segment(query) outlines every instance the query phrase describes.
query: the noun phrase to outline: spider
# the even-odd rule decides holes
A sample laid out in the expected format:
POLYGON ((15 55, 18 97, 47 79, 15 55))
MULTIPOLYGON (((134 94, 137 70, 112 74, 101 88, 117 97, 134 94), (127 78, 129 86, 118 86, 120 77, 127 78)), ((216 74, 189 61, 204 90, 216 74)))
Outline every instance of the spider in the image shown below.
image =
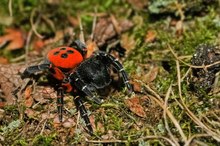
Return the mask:
MULTIPOLYGON (((127 74, 124 69, 121 63, 115 58, 111 55, 105 52, 99 51, 95 51, 90 57, 86 57, 87 53, 87 49, 84 43, 78 40, 74 40, 69 46, 64 46, 53 49, 49 51, 43 63, 36 65, 27 67, 21 75, 21 79, 33 77, 36 73, 45 72, 51 75, 53 79, 57 80, 57 105, 59 121, 62 122, 63 105, 64 91, 73 95, 77 93, 83 93, 87 99, 93 101, 97 104, 101 104, 102 100, 97 96, 98 91, 102 90, 107 87, 112 82, 112 77, 110 76, 111 66, 118 72, 128 92, 131 93, 132 91, 132 87, 129 81, 127 74)), ((93 133, 93 129, 89 120, 86 108, 84 106, 82 98, 78 96, 74 97, 74 101, 78 111, 80 112, 81 117, 85 122, 88 131, 91 135, 93 133)))

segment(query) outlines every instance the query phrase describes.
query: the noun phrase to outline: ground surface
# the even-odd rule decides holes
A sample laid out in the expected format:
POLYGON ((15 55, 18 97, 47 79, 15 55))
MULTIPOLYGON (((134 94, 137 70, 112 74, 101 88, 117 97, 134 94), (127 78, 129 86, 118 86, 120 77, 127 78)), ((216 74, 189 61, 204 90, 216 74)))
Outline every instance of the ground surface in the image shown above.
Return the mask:
MULTIPOLYGON (((22 0, 18 1, 8 0, 1 0, 0 5, 0 107, 0 145, 100 145, 104 144, 111 145, 171 145, 175 146, 182 145, 220 145, 220 106, 218 74, 219 70, 220 20, 219 0, 180 1, 176 0, 93 0, 89 1, 67 0, 22 0), (87 101, 85 105, 90 115, 90 120, 93 126, 95 135, 91 136, 85 131, 85 125, 75 107, 72 96, 67 94, 65 100, 64 122, 60 124, 57 116, 56 93, 44 75, 38 80, 27 84, 29 80, 21 80, 20 74, 29 64, 38 64, 49 50, 55 47, 69 44, 71 40, 78 39, 82 40, 82 31, 90 54, 94 48, 108 52, 120 60, 129 76, 135 93, 130 96, 126 94, 126 90, 117 87, 117 83, 112 85, 112 88, 108 95, 103 97, 105 102, 100 106, 87 101), (80 32, 80 26, 84 28, 80 32)), ((113 74, 114 79, 118 77, 113 74)))

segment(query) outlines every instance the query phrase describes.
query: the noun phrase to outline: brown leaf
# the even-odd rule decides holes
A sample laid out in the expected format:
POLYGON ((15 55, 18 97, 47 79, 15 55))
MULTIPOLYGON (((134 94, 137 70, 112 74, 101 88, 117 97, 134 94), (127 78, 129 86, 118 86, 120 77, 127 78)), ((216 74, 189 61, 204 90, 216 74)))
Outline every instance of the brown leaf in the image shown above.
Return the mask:
POLYGON ((125 103, 132 112, 139 116, 144 118, 145 116, 146 118, 146 112, 145 114, 144 109, 141 104, 140 99, 139 97, 134 97, 132 98, 127 99, 126 98, 125 103))
POLYGON ((55 116, 54 120, 53 121, 53 126, 56 128, 60 127, 62 123, 60 122, 58 116, 55 116))
POLYGON ((36 116, 36 112, 29 108, 28 107, 25 111, 25 114, 30 118, 32 118, 36 116))
POLYGON ((136 92, 141 92, 142 91, 142 87, 141 84, 135 81, 131 81, 131 83, 133 86, 133 90, 136 92))
POLYGON ((0 107, 4 107, 5 106, 5 102, 0 101, 0 107))
POLYGON ((57 97, 56 93, 53 87, 49 86, 36 86, 35 90, 36 90, 34 95, 33 93, 33 99, 41 103, 42 104, 46 103, 48 100, 49 99, 56 99, 57 97))
POLYGON ((63 125, 62 123, 63 127, 68 128, 70 128, 76 125, 75 121, 71 118, 68 118, 64 123, 63 121, 63 125))
POLYGON ((177 22, 179 21, 175 19, 172 19, 170 22, 170 26, 176 26, 177 22))
POLYGON ((183 21, 179 20, 181 21, 177 21, 176 26, 176 32, 177 36, 180 36, 182 34, 184 30, 183 25, 183 21))
MULTIPOLYGON (((95 116, 94 115, 91 115, 89 116, 90 122, 93 128, 95 127, 95 116)), ((98 124, 97 126, 96 129, 98 129, 101 130, 101 128, 103 128, 103 127, 98 127, 98 124), (100 128, 100 129, 99 129, 100 128)))
POLYGON ((149 83, 155 80, 157 76, 159 68, 158 70, 158 67, 154 67, 152 68, 151 68, 149 72, 145 75, 143 77, 145 83, 149 83))
POLYGON ((73 27, 79 26, 79 22, 77 18, 78 17, 68 16, 67 18, 70 23, 73 27))
POLYGON ((117 21, 115 17, 115 19, 113 19, 109 17, 106 17, 99 19, 96 25, 94 32, 94 39, 97 44, 98 47, 102 47, 104 45, 109 41, 118 35, 128 30, 133 27, 133 23, 131 21, 127 20, 123 20, 117 21), (117 28, 117 32, 116 30, 117 28))
POLYGON ((157 35, 155 31, 151 30, 149 30, 146 35, 145 38, 145 42, 149 43, 155 41, 157 35))
POLYGON ((20 99, 24 100, 25 105, 28 107, 30 107, 34 102, 34 101, 40 102, 40 104, 44 104, 48 102, 52 98, 56 98, 56 93, 53 87, 49 86, 35 86, 35 90, 34 94, 30 87, 28 88, 30 89, 25 89, 24 92, 20 93, 19 87, 21 87, 24 83, 25 85, 25 81, 21 79, 20 75, 24 70, 27 66, 28 65, 16 64, 9 64, 5 65, 0 65, 0 95, 1 93, 0 103, 2 106, 7 105, 11 105, 16 103, 16 100, 15 95, 19 96, 18 97, 18 101, 20 99), (1 101, 2 99, 2 103, 1 101))
POLYGON ((144 9, 147 5, 148 1, 146 0, 127 0, 133 7, 139 10, 140 10, 144 9))
POLYGON ((38 39, 40 40, 37 40, 33 42, 33 46, 34 50, 38 51, 36 52, 41 52, 41 50, 45 45, 45 41, 41 40, 43 39, 38 39))
POLYGON ((32 90, 31 86, 29 86, 25 89, 24 94, 25 104, 27 107, 31 107, 32 106, 34 101, 32 95, 31 97, 32 90))
MULTIPOLYGON (((5 111, 2 109, 0 109, 0 118, 1 120, 4 116, 5 115, 5 111)), ((1 107, 1 106, 0 105, 0 107, 1 107)))
POLYGON ((0 57, 0 64, 8 64, 9 63, 8 59, 4 57, 0 57))
POLYGON ((98 48, 95 42, 94 42, 90 40, 89 39, 86 43, 87 49, 87 53, 86 58, 90 57, 97 49, 98 51, 98 48))
POLYGON ((1 91, 3 95, 4 101, 5 101, 4 104, 9 105, 15 104, 15 99, 16 99, 14 95, 13 96, 13 91, 17 88, 15 87, 21 86, 21 85, 23 82, 20 77, 19 73, 23 68, 24 70, 24 66, 19 65, 15 64, 9 64, 7 65, 0 65, 0 85, 1 91))
POLYGON ((123 34, 121 37, 121 43, 122 47, 126 49, 126 51, 130 51, 135 48, 136 42, 134 38, 134 36, 130 36, 127 34, 123 34))
POLYGON ((19 49, 24 47, 25 41, 25 36, 22 31, 18 29, 14 29, 10 28, 11 29, 6 29, 6 34, 2 36, 0 36, 0 45, 4 44, 8 42, 9 42, 9 43, 6 48, 8 50, 14 50, 19 49))

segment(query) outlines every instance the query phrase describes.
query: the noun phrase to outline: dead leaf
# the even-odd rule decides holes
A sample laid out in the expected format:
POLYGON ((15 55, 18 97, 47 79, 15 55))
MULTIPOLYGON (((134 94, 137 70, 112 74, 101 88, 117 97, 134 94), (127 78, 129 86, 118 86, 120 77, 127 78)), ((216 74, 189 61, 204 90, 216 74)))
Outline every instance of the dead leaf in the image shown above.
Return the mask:
POLYGON ((26 117, 32 118, 36 116, 36 112, 29 108, 28 107, 25 111, 25 114, 28 116, 26 117))
MULTIPOLYGON (((90 122, 93 128, 95 127, 95 116, 94 115, 91 115, 89 116, 90 122)), ((98 127, 98 125, 97 126, 96 129, 99 129, 99 130, 104 127, 98 127), (99 129, 100 128, 100 129, 99 129)))
POLYGON ((43 120, 48 119, 50 118, 50 114, 47 112, 41 114, 42 119, 45 119, 43 120))
POLYGON ((97 44, 98 47, 102 47, 103 46, 109 41, 118 35, 128 30, 133 27, 133 23, 130 21, 125 19, 123 20, 118 21, 115 19, 113 20, 109 17, 105 17, 100 19, 99 19, 96 25, 94 32, 94 40, 97 44), (117 28, 116 28, 115 29, 115 25, 117 25, 117 28), (117 31, 115 30, 117 29, 117 31))
POLYGON ((25 105, 27 107, 31 107, 32 106, 34 101, 32 95, 31 97, 32 90, 31 86, 29 86, 25 89, 24 93, 25 105))
POLYGON ((70 128, 76 125, 75 121, 71 118, 69 118, 64 122, 63 122, 62 126, 66 128, 70 128))
MULTIPOLYGON (((5 115, 5 111, 2 109, 0 109, 0 119, 2 119, 5 115)), ((1 106, 0 105, 0 107, 1 107, 1 106)))
POLYGON ((131 83, 133 86, 133 90, 136 92, 141 92, 142 91, 142 87, 141 84, 135 81, 131 81, 131 83))
POLYGON ((8 64, 9 63, 8 59, 4 57, 0 57, 0 64, 8 64))
POLYGON ((0 89, 3 95, 2 97, 4 100, 4 104, 6 105, 10 105, 15 104, 16 99, 14 95, 13 96, 13 92, 16 88, 16 87, 20 86, 23 82, 20 77, 19 73, 23 68, 24 70, 24 66, 13 64, 9 64, 5 65, 0 65, 0 89))
POLYGON ((145 37, 145 42, 149 43, 155 41, 157 35, 156 31, 152 30, 148 30, 150 31, 147 31, 147 33, 145 37))
POLYGON ((152 68, 151 68, 147 74, 143 76, 144 81, 145 83, 149 83, 155 80, 158 74, 159 68, 158 67, 154 67, 152 68))
POLYGON ((184 30, 183 29, 183 21, 179 20, 181 21, 177 21, 175 28, 176 26, 176 32, 177 36, 183 35, 182 34, 184 30))
POLYGON ((176 26, 177 22, 179 21, 175 19, 172 19, 170 22, 170 26, 176 26))
POLYGON ((73 27, 79 26, 79 22, 77 17, 69 16, 67 18, 70 23, 73 27))
POLYGON ((53 125, 56 129, 57 128, 61 126, 61 122, 59 120, 58 116, 55 116, 54 120, 53 121, 53 125))
POLYGON ((41 50, 45 45, 45 41, 41 40, 43 39, 38 39, 40 40, 37 40, 33 42, 33 46, 34 50, 36 50, 38 52, 42 51, 41 50))
POLYGON ((5 102, 1 101, 0 102, 0 108, 5 106, 5 102))
POLYGON ((19 49, 24 47, 25 41, 25 36, 23 32, 21 30, 17 29, 9 28, 11 29, 6 29, 5 32, 6 34, 2 36, 0 36, 0 45, 5 44, 9 42, 10 43, 6 46, 6 50, 14 50, 19 49))
POLYGON ((144 109, 141 104, 140 99, 139 97, 134 97, 132 98, 127 99, 126 98, 125 103, 132 112, 139 116, 144 118, 145 116, 146 118, 146 113, 145 113, 144 109))
POLYGON ((147 6, 148 2, 147 0, 127 0, 128 2, 129 3, 135 8, 139 10, 141 10, 145 8, 147 6))
POLYGON ((46 103, 51 99, 56 99, 57 97, 56 93, 53 87, 49 86, 36 86, 35 89, 36 90, 34 95, 33 93, 33 99, 36 101, 42 103, 40 104, 44 104, 46 103))
POLYGON ((136 42, 134 38, 134 36, 130 36, 126 33, 127 34, 122 34, 121 39, 121 43, 122 47, 126 49, 127 52, 128 50, 128 52, 135 48, 136 42))
POLYGON ((90 40, 89 39, 86 43, 87 49, 87 53, 86 58, 90 57, 97 49, 98 51, 98 48, 95 42, 94 42, 90 40))

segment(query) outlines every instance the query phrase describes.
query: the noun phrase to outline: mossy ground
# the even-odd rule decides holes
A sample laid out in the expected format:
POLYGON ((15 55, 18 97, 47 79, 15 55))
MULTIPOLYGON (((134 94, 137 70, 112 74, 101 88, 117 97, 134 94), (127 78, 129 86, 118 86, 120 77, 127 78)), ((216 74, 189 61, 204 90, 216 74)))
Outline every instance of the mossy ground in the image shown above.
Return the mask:
MULTIPOLYGON (((126 33, 135 43, 126 53, 123 64, 130 77, 131 81, 140 88, 134 96, 140 98, 145 97, 141 104, 144 109, 146 117, 139 117, 128 108, 124 101, 128 96, 122 91, 118 91, 114 92, 107 97, 104 104, 100 106, 91 103, 86 104, 93 117, 97 129, 95 132, 96 136, 89 136, 86 132, 82 130, 83 125, 73 128, 53 127, 53 120, 48 120, 41 122, 41 119, 37 118, 19 120, 19 111, 18 106, 4 107, 6 118, 1 120, 0 133, 0 140, 5 139, 0 145, 86 145, 100 145, 104 144, 109 145, 204 145, 220 145, 220 125, 219 114, 220 100, 218 92, 206 94, 204 97, 198 97, 190 89, 188 82, 190 75, 190 60, 197 46, 204 43, 209 44, 220 45, 220 17, 219 8, 214 5, 203 5, 203 1, 198 1, 198 4, 185 1, 179 4, 186 5, 182 9, 176 5, 172 5, 178 3, 176 0, 172 0, 162 6, 158 6, 156 2, 149 1, 146 7, 141 8, 125 0, 92 0, 88 1, 72 0, 41 0, 37 1, 33 0, 26 0, 12 1, 11 9, 8 1, 4 0, 0 2, 0 17, 4 18, 8 18, 7 21, 11 21, 9 17, 13 17, 13 21, 6 24, 0 21, 0 34, 4 35, 4 29, 8 27, 20 28, 27 32, 31 30, 31 18, 36 20, 39 15, 45 15, 52 23, 43 21, 37 25, 37 32, 40 34, 54 34, 57 30, 64 29, 69 25, 68 16, 75 16, 80 15, 84 29, 85 38, 88 39, 92 29, 93 15, 94 12, 111 14, 118 18, 128 19, 134 23, 134 27, 126 33), (146 41, 147 31, 154 31, 156 35, 152 42, 146 41), (156 67, 157 71, 150 74, 155 75, 155 79, 149 80, 146 75, 156 67), (197 5, 198 10, 189 10, 195 7, 197 5), (179 28, 176 23, 181 23, 179 28)), ((13 51, 6 53, 1 48, 0 55, 11 59, 18 53, 13 51)), ((74 110, 69 112, 66 116, 74 116, 77 121, 77 113, 74 106, 74 110)), ((74 31, 78 34, 80 29, 76 27, 74 31)), ((24 53, 24 50, 19 50, 19 55, 24 53)), ((218 91, 218 85, 213 90, 218 91)), ((34 50, 30 46, 29 51, 34 50)), ((19 107, 26 108, 19 105, 19 107)))

